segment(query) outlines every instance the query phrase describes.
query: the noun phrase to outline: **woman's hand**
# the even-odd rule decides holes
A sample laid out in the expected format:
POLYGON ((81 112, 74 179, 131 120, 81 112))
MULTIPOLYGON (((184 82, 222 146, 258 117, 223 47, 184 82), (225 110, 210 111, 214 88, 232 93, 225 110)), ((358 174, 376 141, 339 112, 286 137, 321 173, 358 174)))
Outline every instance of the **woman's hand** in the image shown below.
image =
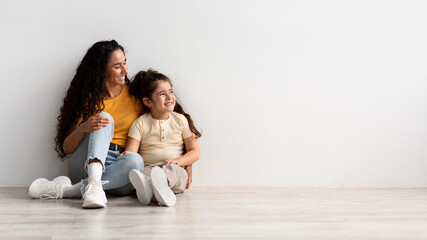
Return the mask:
POLYGON ((92 132, 92 131, 100 129, 110 124, 110 119, 102 117, 100 113, 98 113, 88 118, 88 120, 81 124, 80 127, 83 132, 88 133, 92 132))
POLYGON ((188 180, 186 189, 189 189, 191 184, 192 184, 192 165, 187 165, 189 166, 184 167, 188 174, 188 180))
POLYGON ((101 117, 100 113, 92 116, 85 122, 82 123, 82 117, 78 120, 77 124, 73 127, 69 134, 65 139, 63 145, 64 153, 69 154, 75 151, 87 133, 89 133, 95 130, 101 129, 103 127, 107 126, 110 122, 111 121, 107 118, 101 117))

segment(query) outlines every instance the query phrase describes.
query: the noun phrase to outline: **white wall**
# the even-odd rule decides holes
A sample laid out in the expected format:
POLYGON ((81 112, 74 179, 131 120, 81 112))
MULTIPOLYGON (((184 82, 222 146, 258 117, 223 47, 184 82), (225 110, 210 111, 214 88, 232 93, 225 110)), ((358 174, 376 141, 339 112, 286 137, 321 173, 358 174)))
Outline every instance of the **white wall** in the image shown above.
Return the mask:
POLYGON ((178 95, 204 133, 200 141, 202 157, 194 166, 194 186, 311 186, 334 187, 427 187, 427 2, 402 0, 380 1, 343 1, 339 0, 311 1, 250 1, 244 0, 210 1, 88 1, 84 0, 68 1, 46 0, 42 1, 0 0, 0 41, 1 103, 0 147, 1 151, 0 186, 26 186, 37 177, 51 178, 66 173, 66 164, 57 159, 53 142, 57 114, 63 97, 78 64, 88 48, 98 40, 115 39, 126 48, 131 77, 140 69, 154 68, 172 77, 178 95))

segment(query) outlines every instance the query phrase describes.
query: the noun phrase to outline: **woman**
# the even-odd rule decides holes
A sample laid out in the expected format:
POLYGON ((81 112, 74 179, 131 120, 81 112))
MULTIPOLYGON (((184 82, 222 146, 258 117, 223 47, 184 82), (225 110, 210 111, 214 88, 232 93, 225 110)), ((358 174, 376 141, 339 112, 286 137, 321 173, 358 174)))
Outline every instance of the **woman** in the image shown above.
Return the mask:
POLYGON ((143 170, 143 159, 136 153, 118 157, 126 145, 128 129, 134 120, 139 116, 141 109, 141 103, 129 95, 128 90, 129 79, 127 77, 128 69, 123 47, 119 45, 115 40, 97 42, 88 50, 77 69, 63 102, 58 119, 56 142, 56 150, 61 159, 65 159, 68 155, 68 174, 70 178, 64 177, 57 178, 52 181, 42 178, 35 180, 31 185, 28 192, 31 198, 44 198, 83 197, 83 208, 100 208, 105 206, 107 202, 104 190, 108 193, 118 195, 128 195, 134 190, 129 181, 128 175, 130 170, 134 169, 143 170))

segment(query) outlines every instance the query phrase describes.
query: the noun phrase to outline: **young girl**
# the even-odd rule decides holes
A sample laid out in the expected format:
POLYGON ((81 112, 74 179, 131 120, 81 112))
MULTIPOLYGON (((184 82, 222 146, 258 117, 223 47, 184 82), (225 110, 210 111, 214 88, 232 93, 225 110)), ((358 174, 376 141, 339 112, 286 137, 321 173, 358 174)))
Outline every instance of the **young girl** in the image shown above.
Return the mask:
POLYGON ((173 206, 176 202, 175 193, 182 193, 191 182, 184 167, 191 166, 194 162, 198 160, 200 155, 199 147, 196 139, 202 135, 195 127, 190 115, 184 112, 183 108, 176 100, 171 82, 168 77, 154 70, 140 71, 134 78, 129 89, 130 94, 142 101, 143 105, 142 115, 133 122, 128 134, 128 139, 125 151, 122 154, 137 152, 141 155, 144 161, 144 168, 143 173, 136 169, 130 171, 129 178, 136 190, 138 199, 143 204, 148 205, 154 197, 157 202, 165 206, 173 206))

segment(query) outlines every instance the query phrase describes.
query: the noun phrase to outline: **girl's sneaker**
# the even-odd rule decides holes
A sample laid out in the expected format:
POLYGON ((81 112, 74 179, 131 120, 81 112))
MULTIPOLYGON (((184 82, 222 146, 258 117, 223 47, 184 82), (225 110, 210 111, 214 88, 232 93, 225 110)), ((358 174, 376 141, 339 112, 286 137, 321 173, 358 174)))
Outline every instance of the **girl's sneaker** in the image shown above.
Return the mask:
POLYGON ((33 181, 28 190, 28 193, 29 197, 33 198, 48 199, 55 199, 62 198, 63 194, 63 188, 71 186, 71 182, 69 178, 65 176, 61 176, 56 178, 52 181, 50 181, 44 178, 39 178, 34 181, 33 181))
POLYGON ((175 205, 176 201, 176 197, 172 190, 170 188, 168 184, 167 178, 165 173, 161 168, 156 166, 151 169, 151 181, 152 183, 154 196, 159 203, 165 206, 169 207, 175 205))
POLYGON ((143 204, 146 205, 150 204, 153 194, 153 190, 149 179, 138 170, 136 169, 132 169, 129 173, 129 177, 130 181, 134 187, 135 188, 138 200, 143 204))

